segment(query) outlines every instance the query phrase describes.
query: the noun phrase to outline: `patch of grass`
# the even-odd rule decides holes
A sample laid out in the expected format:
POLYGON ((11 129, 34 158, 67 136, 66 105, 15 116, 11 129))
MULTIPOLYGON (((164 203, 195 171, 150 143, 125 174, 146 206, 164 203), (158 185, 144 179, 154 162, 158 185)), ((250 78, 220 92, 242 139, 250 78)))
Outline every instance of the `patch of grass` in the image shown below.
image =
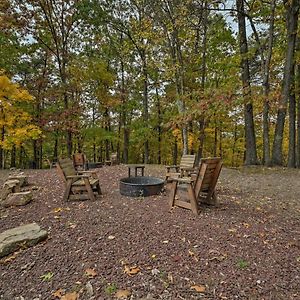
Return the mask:
POLYGON ((44 274, 39 277, 44 281, 50 281, 54 275, 52 272, 48 272, 44 274))
POLYGON ((112 284, 108 284, 105 288, 105 293, 109 295, 111 295, 117 291, 117 287, 115 283, 110 283, 112 284))
POLYGON ((241 269, 245 269, 249 266, 249 262, 246 261, 242 259, 240 259, 239 261, 238 259, 237 266, 241 269))

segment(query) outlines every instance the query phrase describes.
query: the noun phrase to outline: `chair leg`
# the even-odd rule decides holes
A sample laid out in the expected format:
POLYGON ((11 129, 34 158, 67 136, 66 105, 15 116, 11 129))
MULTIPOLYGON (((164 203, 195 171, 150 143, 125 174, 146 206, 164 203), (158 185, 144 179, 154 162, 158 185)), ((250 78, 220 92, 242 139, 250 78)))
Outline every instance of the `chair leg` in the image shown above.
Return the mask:
POLYGON ((188 193, 190 201, 191 209, 195 215, 198 215, 199 214, 198 209, 198 205, 194 190, 192 184, 189 184, 188 187, 188 193))
POLYGON ((95 201, 95 197, 92 189, 88 178, 84 178, 84 181, 87 193, 88 193, 90 199, 94 201, 95 201))
POLYGON ((171 186, 171 190, 170 194, 169 203, 170 207, 173 207, 174 206, 175 198, 176 195, 178 182, 177 181, 173 181, 171 186))
POLYGON ((101 190, 99 182, 96 186, 97 192, 99 195, 102 195, 102 191, 101 190))
POLYGON ((68 201, 71 190, 72 184, 72 180, 68 180, 66 186, 65 193, 64 191, 63 201, 68 201))

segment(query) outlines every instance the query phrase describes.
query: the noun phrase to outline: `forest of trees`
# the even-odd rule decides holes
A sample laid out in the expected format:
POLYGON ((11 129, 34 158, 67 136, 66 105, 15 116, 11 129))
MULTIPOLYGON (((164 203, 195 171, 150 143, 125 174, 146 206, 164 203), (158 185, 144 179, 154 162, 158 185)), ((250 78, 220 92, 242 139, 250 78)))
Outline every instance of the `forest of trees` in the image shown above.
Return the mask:
POLYGON ((165 164, 176 162, 183 153, 195 153, 198 158, 210 156, 221 156, 227 166, 255 165, 300 167, 300 34, 298 26, 300 0, 77 0, 1 0, 0 8, 0 168, 19 167, 42 168, 46 159, 53 161, 62 156, 70 156, 76 152, 84 152, 90 161, 106 161, 112 152, 117 152, 122 163, 136 162, 165 164))

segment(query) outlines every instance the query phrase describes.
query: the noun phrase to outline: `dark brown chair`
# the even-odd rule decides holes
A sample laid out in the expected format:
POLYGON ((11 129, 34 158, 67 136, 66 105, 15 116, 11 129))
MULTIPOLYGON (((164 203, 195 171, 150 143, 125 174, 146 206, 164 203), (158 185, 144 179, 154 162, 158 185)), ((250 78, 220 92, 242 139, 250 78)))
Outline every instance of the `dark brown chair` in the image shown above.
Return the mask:
POLYGON ((79 172, 75 170, 72 160, 68 158, 64 159, 60 159, 57 164, 57 169, 65 183, 66 187, 63 199, 64 201, 73 200, 95 200, 95 196, 102 194, 100 186, 99 181, 95 172, 87 171, 79 172))
POLYGON ((193 210, 194 214, 199 214, 199 207, 200 203, 203 203, 211 205, 217 205, 217 198, 215 189, 222 166, 221 158, 207 158, 205 159, 201 159, 200 166, 197 172, 194 176, 189 177, 177 178, 172 178, 172 184, 170 196, 170 207, 177 206, 193 210), (180 199, 178 191, 179 189, 183 194, 182 196, 187 195, 186 199, 180 199))

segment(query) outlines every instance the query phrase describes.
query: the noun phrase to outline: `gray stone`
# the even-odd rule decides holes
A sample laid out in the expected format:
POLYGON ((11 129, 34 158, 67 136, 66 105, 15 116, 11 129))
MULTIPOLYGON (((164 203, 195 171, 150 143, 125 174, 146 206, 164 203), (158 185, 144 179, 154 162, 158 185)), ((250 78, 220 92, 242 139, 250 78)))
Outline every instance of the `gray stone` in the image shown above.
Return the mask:
POLYGON ((48 235, 47 231, 41 229, 39 225, 35 223, 24 225, 8 230, 7 230, 0 234, 0 258, 10 254, 22 247, 30 247, 46 239, 48 235))
POLYGON ((6 189, 11 189, 13 193, 14 192, 19 192, 20 190, 21 184, 19 180, 17 179, 11 179, 7 180, 3 185, 3 188, 6 189))
POLYGON ((31 191, 24 191, 26 192, 13 193, 9 194, 6 199, 5 199, 0 202, 0 206, 4 207, 19 206, 23 206, 27 204, 32 201, 33 197, 33 195, 31 191))
POLYGON ((22 187, 28 185, 28 177, 24 175, 20 174, 13 174, 9 176, 8 179, 9 180, 19 180, 21 188, 22 187))

